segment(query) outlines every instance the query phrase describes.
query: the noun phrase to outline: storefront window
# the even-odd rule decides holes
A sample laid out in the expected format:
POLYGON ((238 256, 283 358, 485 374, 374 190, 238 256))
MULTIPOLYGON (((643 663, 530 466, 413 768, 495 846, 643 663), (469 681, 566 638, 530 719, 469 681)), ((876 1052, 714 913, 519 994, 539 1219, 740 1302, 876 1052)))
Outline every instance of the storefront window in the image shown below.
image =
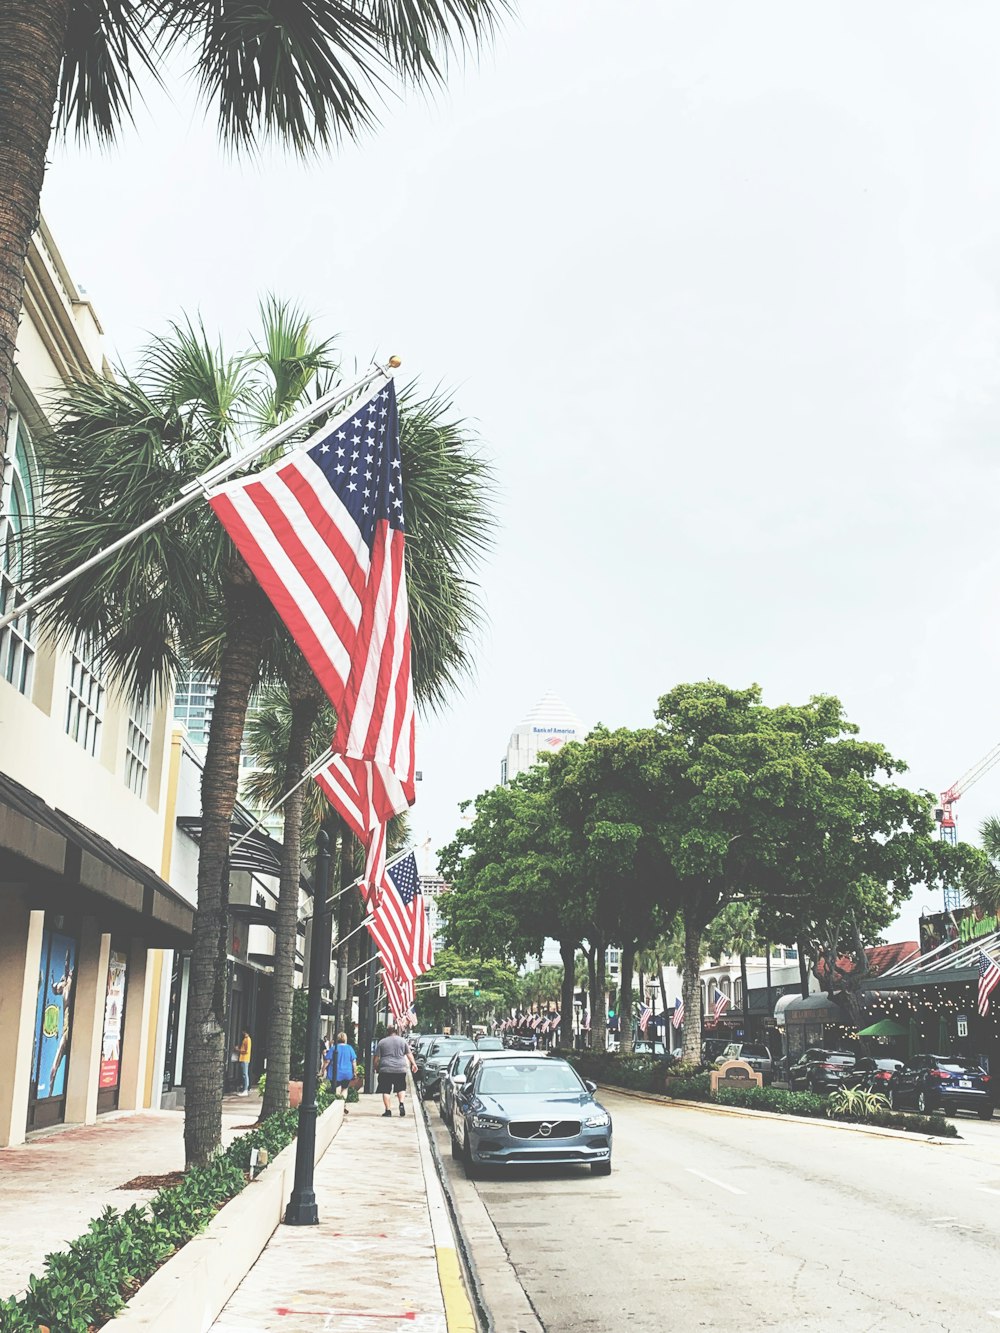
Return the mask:
POLYGON ((116 1104, 121 1072, 121 1047, 123 1028, 127 966, 127 956, 122 952, 112 949, 109 956, 99 1081, 99 1110, 113 1110, 116 1104))
POLYGON ((104 689, 102 664, 99 653, 87 636, 79 633, 72 646, 70 658, 70 681, 67 693, 67 708, 66 731, 93 756, 97 756, 104 711, 104 689))
POLYGON ((54 1109, 65 1095, 72 1031, 72 1014, 77 962, 77 942, 74 937, 62 931, 45 927, 43 934, 36 1012, 35 1037, 31 1085, 31 1099, 33 1103, 48 1103, 51 1109, 39 1114, 37 1107, 33 1107, 32 1124, 53 1123, 63 1118, 61 1107, 54 1109))
MULTIPOLYGON (((21 588, 25 571, 25 544, 33 522, 35 510, 35 492, 29 440, 22 420, 15 414, 12 422, 15 443, 4 487, 0 488, 0 616, 11 612, 23 599, 21 588)), ((22 694, 31 694, 35 651, 35 617, 33 612, 26 612, 0 632, 0 675, 22 694)))

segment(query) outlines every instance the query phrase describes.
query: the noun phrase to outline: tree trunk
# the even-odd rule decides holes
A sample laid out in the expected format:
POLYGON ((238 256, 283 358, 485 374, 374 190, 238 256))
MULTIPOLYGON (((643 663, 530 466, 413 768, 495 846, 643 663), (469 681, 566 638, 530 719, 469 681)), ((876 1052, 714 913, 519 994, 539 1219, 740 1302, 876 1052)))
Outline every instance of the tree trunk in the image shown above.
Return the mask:
POLYGON ((672 1045, 670 1033, 670 1010, 663 972, 663 962, 658 960, 657 971, 659 986, 662 1002, 664 1049, 669 1052, 672 1045))
POLYGON ((702 1022, 700 988, 700 972, 702 929, 697 923, 693 913, 685 912, 684 919, 683 999, 684 1006, 683 1038, 683 1061, 701 1064, 701 1032, 702 1022))
POLYGON ((593 1007, 591 1013, 592 1047, 596 1052, 603 1054, 607 1052, 607 999, 606 976, 606 948, 602 938, 597 938, 592 942, 595 982, 595 993, 593 1007))
POLYGON ((592 944, 586 956, 588 975, 588 1002, 591 1033, 593 1029, 594 1017, 599 1006, 599 996, 597 980, 596 953, 596 947, 592 944))
MULTIPOLYGON (((295 960, 302 860, 302 823, 308 792, 308 784, 301 784, 285 802, 281 868, 275 928, 275 951, 271 1023, 267 1059, 267 1079, 261 1111, 261 1119, 287 1109, 291 1053, 292 1006, 295 981, 295 960)), ((299 782, 310 761, 309 745, 314 724, 324 701, 324 696, 303 659, 297 652, 287 678, 291 719, 282 790, 288 792, 299 782)), ((314 928, 319 921, 314 914, 314 928)))
POLYGON ((226 1032, 230 824, 238 790, 241 743, 250 698, 258 680, 265 636, 271 626, 269 608, 256 584, 230 584, 226 587, 226 635, 202 780, 202 822, 198 872, 198 900, 194 921, 185 1058, 185 1148, 187 1165, 205 1165, 217 1154, 221 1141, 221 1110, 227 1061, 226 1032))
POLYGON ((633 980, 636 952, 635 941, 627 941, 622 944, 621 963, 621 980, 619 1000, 619 1016, 620 1054, 631 1054, 633 1050, 633 980))
POLYGON ((2 476, 10 405, 16 341, 24 294, 26 258, 31 237, 39 218, 39 205, 58 85, 60 67, 67 37, 71 0, 0 0, 0 233, 0 472, 2 476))
POLYGON ((801 998, 806 999, 809 995, 809 981, 808 966, 806 956, 805 942, 800 939, 797 946, 799 971, 801 991, 801 998))
POLYGON ((573 1046, 573 1025, 575 990, 575 967, 577 942, 573 940, 560 940, 560 953, 564 971, 561 990, 559 1041, 559 1045, 570 1050, 573 1046))
POLYGON ((747 954, 741 951, 739 956, 740 961, 742 999, 742 1011, 744 1038, 748 1037, 748 1019, 750 1006, 748 989, 747 954))

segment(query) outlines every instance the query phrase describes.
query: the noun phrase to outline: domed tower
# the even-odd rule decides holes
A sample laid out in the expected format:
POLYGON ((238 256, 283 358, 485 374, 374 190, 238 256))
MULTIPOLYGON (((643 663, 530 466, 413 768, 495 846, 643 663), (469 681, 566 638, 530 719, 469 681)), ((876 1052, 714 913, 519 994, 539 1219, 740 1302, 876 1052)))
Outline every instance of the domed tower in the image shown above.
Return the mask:
POLYGON ((549 691, 512 732, 501 768, 501 782, 506 783, 529 768, 537 761, 539 754, 557 752, 566 742, 583 740, 587 732, 582 722, 561 699, 549 691))

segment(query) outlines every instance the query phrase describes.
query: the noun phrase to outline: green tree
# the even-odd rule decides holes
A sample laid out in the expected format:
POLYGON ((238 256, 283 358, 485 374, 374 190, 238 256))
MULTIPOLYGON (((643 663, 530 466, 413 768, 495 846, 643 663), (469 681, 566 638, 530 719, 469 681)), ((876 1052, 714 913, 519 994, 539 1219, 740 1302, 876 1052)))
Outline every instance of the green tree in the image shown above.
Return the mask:
POLYGON ((278 141, 305 157, 345 139, 357 140, 376 123, 378 105, 393 85, 427 88, 443 81, 451 52, 473 50, 492 37, 507 0, 287 0, 222 5, 211 0, 0 0, 0 234, 0 442, 6 439, 15 342, 23 297, 24 265, 31 234, 35 228, 55 106, 57 131, 111 143, 131 118, 140 80, 159 82, 179 60, 187 60, 201 101, 213 112, 224 144, 252 154, 267 140, 278 141))
POLYGON ((498 959, 464 954, 450 948, 438 949, 433 968, 418 979, 415 1004, 421 1029, 432 1032, 448 1025, 457 1031, 468 1029, 473 1022, 485 1022, 508 1010, 516 1002, 519 978, 512 966, 498 959), (448 986, 448 994, 442 998, 439 993, 440 984, 449 982, 455 978, 474 980, 475 984, 465 987, 448 986))
POLYGON ((976 866, 970 866, 967 875, 967 892, 971 900, 984 911, 1000 915, 1000 818, 991 815, 980 824, 981 852, 976 866))

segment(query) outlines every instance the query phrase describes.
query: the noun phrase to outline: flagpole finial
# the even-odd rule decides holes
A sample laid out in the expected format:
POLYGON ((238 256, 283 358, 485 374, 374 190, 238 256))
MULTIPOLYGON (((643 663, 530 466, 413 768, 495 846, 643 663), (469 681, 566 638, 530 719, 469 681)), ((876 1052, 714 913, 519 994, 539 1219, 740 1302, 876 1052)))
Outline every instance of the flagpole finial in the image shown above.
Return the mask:
POLYGON ((395 369, 399 368, 401 364, 400 356, 394 355, 388 358, 388 364, 390 368, 395 369))

